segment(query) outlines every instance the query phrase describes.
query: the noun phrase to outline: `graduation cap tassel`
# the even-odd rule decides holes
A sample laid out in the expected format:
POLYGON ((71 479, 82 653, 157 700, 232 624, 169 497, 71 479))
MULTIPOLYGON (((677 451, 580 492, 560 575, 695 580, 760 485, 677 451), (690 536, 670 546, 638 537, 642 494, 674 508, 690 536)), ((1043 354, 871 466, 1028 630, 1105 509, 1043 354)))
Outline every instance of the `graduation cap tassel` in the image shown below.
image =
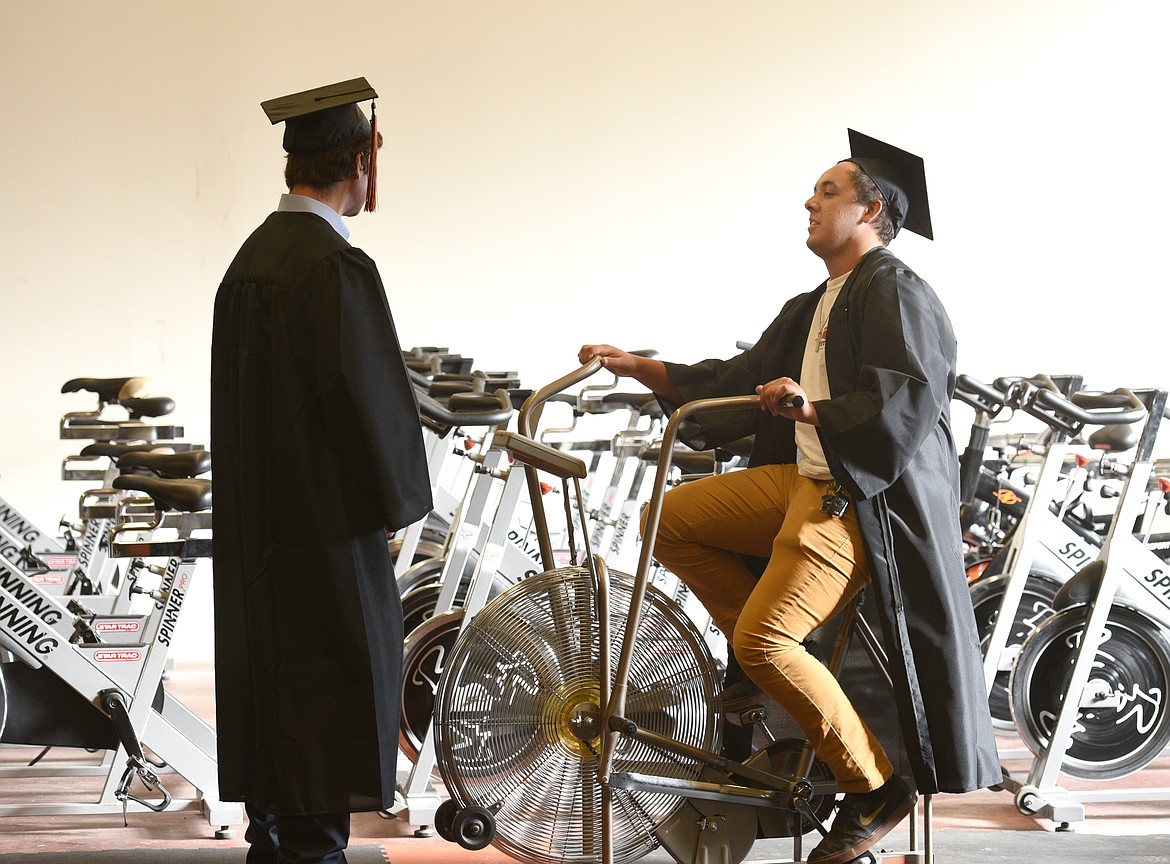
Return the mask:
POLYGON ((377 171, 378 134, 375 102, 371 102, 371 114, 370 118, 371 136, 370 156, 369 161, 367 194, 365 208, 366 212, 372 212, 376 209, 377 203, 376 185, 377 171))

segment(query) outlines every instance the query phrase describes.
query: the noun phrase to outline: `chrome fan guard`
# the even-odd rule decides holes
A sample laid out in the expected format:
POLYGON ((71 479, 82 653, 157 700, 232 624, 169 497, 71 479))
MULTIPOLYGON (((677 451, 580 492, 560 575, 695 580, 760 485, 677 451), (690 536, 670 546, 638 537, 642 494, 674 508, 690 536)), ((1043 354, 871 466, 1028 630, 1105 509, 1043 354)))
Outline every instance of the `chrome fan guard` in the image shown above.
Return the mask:
MULTIPOLYGON (((518 583, 491 601, 466 627, 448 661, 436 697, 436 751, 441 775, 449 793, 461 806, 483 806, 495 815, 497 834, 493 843, 515 859, 536 864, 552 862, 597 862, 601 860, 602 788, 597 775, 603 723, 599 681, 599 626, 593 581, 588 569, 576 567, 548 571, 518 583)), ((625 716, 643 728, 700 749, 718 752, 720 743, 717 669, 701 636, 681 609, 663 593, 649 586, 642 610, 628 684, 625 716)), ((612 845, 614 862, 632 861, 657 847, 654 830, 670 817, 683 800, 675 796, 613 789, 612 845)), ((701 765, 624 738, 618 744, 613 770, 691 779, 699 776, 701 765)), ((633 583, 630 575, 609 571, 611 654, 616 659, 624 636, 633 583)))

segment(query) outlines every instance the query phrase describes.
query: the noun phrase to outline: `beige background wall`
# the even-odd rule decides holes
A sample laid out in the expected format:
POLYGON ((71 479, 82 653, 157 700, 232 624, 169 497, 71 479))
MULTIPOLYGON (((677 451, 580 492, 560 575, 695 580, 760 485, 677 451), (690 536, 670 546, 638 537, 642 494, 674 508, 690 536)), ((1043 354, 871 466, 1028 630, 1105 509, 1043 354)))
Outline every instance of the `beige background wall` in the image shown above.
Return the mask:
POLYGON ((380 163, 380 212, 351 220, 353 239, 380 263, 404 345, 447 344, 488 369, 515 369, 536 386, 575 367, 575 349, 584 341, 605 340, 686 361, 733 353, 735 341, 755 339, 786 297, 819 283, 824 268, 803 246, 806 197, 819 173, 845 154, 849 125, 925 156, 937 240, 900 236, 893 247, 943 294, 961 340, 963 370, 979 376, 1075 371, 1097 387, 1168 385, 1163 238, 1166 3, 1128 0, 985 0, 981 2, 716 0, 354 0, 334 5, 240 0, 0 0, 0 153, 5 167, 0 225, 4 420, 0 443, 0 493, 44 525, 73 510, 79 488, 59 481, 59 462, 73 447, 56 439, 59 414, 88 407, 88 398, 57 392, 73 376, 149 375, 156 393, 174 396, 191 439, 206 440, 209 319, 216 283, 240 243, 271 209, 282 190, 280 136, 258 109, 260 100, 363 74, 376 86, 385 145, 380 163))

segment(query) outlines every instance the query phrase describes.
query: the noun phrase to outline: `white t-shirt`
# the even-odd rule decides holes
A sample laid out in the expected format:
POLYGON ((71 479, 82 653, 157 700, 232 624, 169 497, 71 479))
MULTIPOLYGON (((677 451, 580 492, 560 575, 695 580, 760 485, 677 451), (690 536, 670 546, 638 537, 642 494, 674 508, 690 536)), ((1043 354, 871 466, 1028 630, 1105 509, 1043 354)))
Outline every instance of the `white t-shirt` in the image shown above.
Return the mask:
MULTIPOLYGON (((815 311, 806 343, 802 364, 800 383, 810 402, 831 398, 825 360, 825 345, 829 337, 827 324, 829 313, 850 273, 829 281, 815 311)), ((798 472, 804 476, 820 480, 830 480, 832 477, 815 426, 797 421, 795 425, 795 438, 797 449, 798 472)))

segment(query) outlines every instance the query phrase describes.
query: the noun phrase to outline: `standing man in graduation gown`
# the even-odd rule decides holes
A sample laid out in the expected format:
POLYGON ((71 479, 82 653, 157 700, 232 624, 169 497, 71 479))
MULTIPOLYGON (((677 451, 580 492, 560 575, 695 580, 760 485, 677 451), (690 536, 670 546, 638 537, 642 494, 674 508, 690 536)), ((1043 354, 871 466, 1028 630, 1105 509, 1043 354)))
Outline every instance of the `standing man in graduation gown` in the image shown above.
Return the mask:
POLYGON ((964 792, 992 785, 1002 780, 982 678, 979 643, 961 559, 956 451, 950 428, 949 406, 956 378, 956 344, 949 320, 934 290, 885 247, 902 226, 932 238, 922 159, 850 130, 851 156, 822 174, 809 201, 808 247, 826 263, 829 281, 789 301, 753 347, 731 360, 709 360, 688 366, 639 357, 607 345, 585 345, 578 355, 582 363, 599 356, 608 370, 640 380, 670 407, 697 399, 758 393, 761 413, 712 419, 689 443, 711 448, 754 433, 750 468, 684 484, 666 495, 655 548, 656 557, 691 587, 732 643, 736 659, 749 677, 794 717, 845 793, 830 832, 809 855, 810 863, 842 864, 862 854, 909 813, 916 798, 833 677, 801 644, 811 632, 838 613, 867 582, 874 585, 889 653, 900 722, 919 791, 964 792), (740 554, 769 559, 759 581, 746 569, 740 554))
POLYGON ((378 134, 357 103, 377 97, 363 78, 262 103, 272 123, 284 121, 287 193, 264 223, 247 239, 226 273, 216 295, 212 352, 212 443, 215 461, 213 526, 217 721, 221 796, 246 803, 250 864, 345 861, 351 813, 391 807, 395 791, 403 634, 401 605, 386 543, 387 530, 405 526, 429 512, 431 497, 417 408, 380 276, 372 259, 348 243, 343 217, 373 208, 378 134))

